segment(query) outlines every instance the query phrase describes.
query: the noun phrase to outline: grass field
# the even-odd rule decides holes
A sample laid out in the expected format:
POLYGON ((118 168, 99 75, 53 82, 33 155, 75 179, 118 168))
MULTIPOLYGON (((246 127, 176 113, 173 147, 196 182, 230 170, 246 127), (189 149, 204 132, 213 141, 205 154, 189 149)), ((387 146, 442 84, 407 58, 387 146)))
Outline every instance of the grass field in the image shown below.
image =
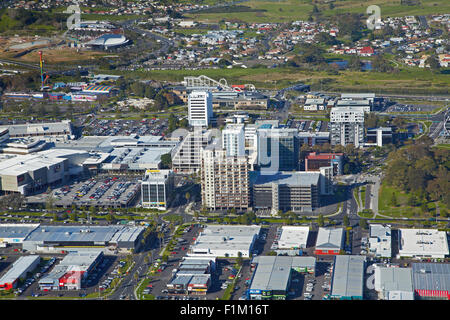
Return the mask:
POLYGON ((194 76, 205 75, 217 80, 224 78, 231 84, 246 84, 251 83, 262 89, 278 89, 289 86, 298 82, 303 82, 311 85, 312 90, 341 91, 354 92, 393 93, 416 94, 448 94, 450 86, 450 77, 444 73, 436 74, 426 70, 408 69, 402 70, 397 73, 360 72, 352 71, 344 71, 337 75, 333 75, 320 71, 308 71, 295 68, 283 67, 270 69, 263 67, 256 68, 211 69, 195 70, 161 70, 128 72, 126 76, 144 79, 151 79, 163 81, 182 81, 185 76, 194 76))
MULTIPOLYGON (((66 48, 61 49, 49 48, 39 49, 42 51, 45 58, 45 64, 54 64, 66 62, 72 62, 87 61, 97 59, 109 54, 104 52, 90 51, 82 51, 78 52, 74 49, 66 48)), ((2 53, 2 55, 4 58, 13 60, 18 61, 34 63, 39 63, 39 54, 37 49, 18 58, 13 58, 18 52, 2 53)))
POLYGON ((362 186, 360 189, 361 193, 362 207, 365 208, 365 204, 366 190, 366 186, 362 186))
POLYGON ((441 149, 450 150, 450 144, 441 144, 434 146, 441 149))
MULTIPOLYGON (((207 22, 218 22, 222 20, 250 22, 286 22, 300 20, 306 20, 313 10, 313 6, 312 1, 306 0, 281 0, 277 1, 259 0, 250 0, 241 4, 256 10, 266 10, 262 12, 237 12, 224 14, 222 13, 199 13, 188 15, 188 17, 207 22)), ((401 5, 400 0, 370 0, 366 1, 354 0, 337 0, 333 2, 335 9, 330 9, 329 5, 323 1, 315 1, 316 5, 323 16, 328 17, 338 14, 349 13, 357 13, 366 15, 367 7, 371 5, 379 5, 382 18, 389 16, 398 16, 423 15, 445 13, 450 12, 450 2, 446 0, 420 0, 420 5, 411 6, 401 5)))
POLYGON ((257 22, 261 23, 266 22, 281 22, 301 20, 306 20, 310 12, 312 12, 313 6, 304 0, 293 0, 269 1, 250 0, 241 4, 255 10, 265 10, 263 11, 251 12, 246 11, 242 12, 220 13, 196 13, 187 16, 196 20, 207 22, 218 22, 222 20, 232 21, 253 22, 257 22))

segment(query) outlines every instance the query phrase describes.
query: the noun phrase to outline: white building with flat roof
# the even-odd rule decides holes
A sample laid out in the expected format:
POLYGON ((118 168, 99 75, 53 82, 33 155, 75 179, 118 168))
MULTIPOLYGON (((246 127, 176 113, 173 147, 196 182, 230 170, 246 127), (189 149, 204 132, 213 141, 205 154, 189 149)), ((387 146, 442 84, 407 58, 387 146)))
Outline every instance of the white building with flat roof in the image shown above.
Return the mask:
POLYGON ((297 249, 306 248, 309 232, 309 226, 283 226, 281 229, 281 235, 278 241, 278 249, 297 249))
POLYGON ((251 253, 255 242, 260 232, 261 227, 256 225, 248 226, 208 225, 199 235, 190 249, 187 256, 199 256, 234 257, 238 257, 240 251, 243 258, 247 257, 251 257, 251 253))
POLYGON ((399 229, 399 250, 398 257, 428 258, 444 258, 449 255, 449 247, 446 232, 435 229, 399 229))
POLYGON ((392 256, 391 243, 391 225, 371 224, 370 227, 369 248, 369 252, 377 257, 389 258, 392 256))

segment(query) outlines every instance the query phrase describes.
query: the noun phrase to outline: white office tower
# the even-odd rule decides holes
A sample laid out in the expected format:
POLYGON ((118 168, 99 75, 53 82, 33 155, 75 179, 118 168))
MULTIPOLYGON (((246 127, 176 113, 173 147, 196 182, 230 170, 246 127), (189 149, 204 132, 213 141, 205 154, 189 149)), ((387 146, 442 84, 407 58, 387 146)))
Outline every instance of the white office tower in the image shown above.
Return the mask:
POLYGON ((161 210, 167 210, 173 196, 173 175, 171 170, 147 170, 144 178, 141 182, 141 201, 142 207, 147 208, 151 208, 161 210))
POLYGON ((212 96, 211 92, 207 91, 192 91, 188 97, 188 118, 190 126, 203 126, 208 127, 213 116, 212 103, 212 96))
POLYGON ((333 146, 339 144, 343 146, 350 144, 352 144, 356 147, 358 147, 364 143, 364 109, 360 107, 335 107, 331 109, 330 117, 331 127, 331 143, 333 146))
POLYGON ((222 146, 226 151, 226 156, 241 156, 245 155, 245 139, 244 124, 228 124, 222 132, 222 146))

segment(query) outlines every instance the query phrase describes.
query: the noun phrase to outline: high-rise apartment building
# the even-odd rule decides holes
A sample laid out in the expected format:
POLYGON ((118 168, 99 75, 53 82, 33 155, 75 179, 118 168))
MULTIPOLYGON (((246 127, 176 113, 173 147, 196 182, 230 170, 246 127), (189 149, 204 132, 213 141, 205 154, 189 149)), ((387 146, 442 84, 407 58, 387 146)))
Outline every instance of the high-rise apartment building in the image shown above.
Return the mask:
POLYGON ((245 155, 245 141, 244 124, 228 124, 222 132, 222 146, 226 151, 226 156, 241 156, 245 155))
POLYGON ((219 210, 234 208, 241 210, 247 210, 250 206, 249 166, 247 156, 227 156, 226 151, 214 148, 210 146, 201 151, 202 155, 201 168, 201 181, 202 205, 208 209, 219 210))
POLYGON ((355 147, 360 147, 364 142, 364 109, 361 107, 335 107, 331 109, 330 117, 331 127, 331 145, 339 145, 345 146, 352 143, 355 147))
POLYGON ((192 173, 196 172, 200 169, 201 163, 201 156, 200 151, 205 147, 212 141, 213 134, 211 130, 206 130, 196 129, 196 130, 189 132, 177 146, 177 147, 172 150, 172 169, 177 172, 188 173, 192 173))

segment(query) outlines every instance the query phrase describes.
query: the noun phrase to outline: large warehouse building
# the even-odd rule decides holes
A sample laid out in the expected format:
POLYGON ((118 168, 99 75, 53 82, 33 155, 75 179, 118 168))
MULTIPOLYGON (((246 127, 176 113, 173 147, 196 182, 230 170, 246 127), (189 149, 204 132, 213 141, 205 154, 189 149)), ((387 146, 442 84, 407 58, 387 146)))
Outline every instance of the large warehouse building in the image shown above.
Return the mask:
POLYGON ((208 257, 212 256, 221 257, 238 257, 240 251, 243 257, 250 257, 254 245, 259 235, 261 227, 259 226, 248 226, 208 225, 199 235, 190 249, 188 253, 189 256, 203 256, 208 257))
POLYGON ((84 284, 84 281, 92 270, 103 260, 103 253, 100 249, 99 251, 77 252, 69 253, 58 265, 53 268, 51 272, 44 277, 39 282, 39 288, 44 291, 55 290, 80 290, 84 284))
POLYGON ((120 226, 116 225, 108 226, 65 226, 41 225, 32 232, 29 235, 23 242, 23 249, 32 252, 57 252, 76 251, 80 248, 86 247, 95 248, 102 250, 108 248, 114 250, 127 251, 133 249, 138 252, 140 243, 145 227, 120 226))
POLYGON ((292 271, 303 273, 310 273, 314 274, 315 270, 316 259, 313 257, 298 257, 276 256, 257 256, 252 261, 252 267, 256 267, 249 290, 250 300, 286 300, 291 283, 292 271))
POLYGON ((389 267, 381 266, 376 265, 375 270, 375 289, 378 293, 379 299, 384 300, 414 300, 414 290, 412 276, 412 269, 410 268, 389 267))
POLYGON ((326 228, 320 227, 318 232, 315 249, 314 253, 318 255, 336 255, 341 253, 339 252, 343 249, 344 239, 344 228, 326 228))
POLYGON ((25 278, 28 272, 32 272, 38 265, 40 261, 40 257, 36 255, 32 255, 26 256, 21 257, 13 263, 13 265, 0 280, 0 289, 7 290, 11 289, 16 288, 18 281, 25 278))
POLYGON ((442 259, 449 255, 449 249, 446 231, 440 231, 436 229, 399 229, 399 250, 398 257, 428 258, 438 258, 442 259))
POLYGON ((445 299, 450 300, 450 264, 438 263, 412 263, 412 274, 415 293, 417 297, 424 299, 445 299))
POLYGON ((347 255, 339 255, 335 257, 330 297, 333 299, 348 300, 362 300, 363 298, 364 272, 365 262, 366 261, 364 256, 347 255))

